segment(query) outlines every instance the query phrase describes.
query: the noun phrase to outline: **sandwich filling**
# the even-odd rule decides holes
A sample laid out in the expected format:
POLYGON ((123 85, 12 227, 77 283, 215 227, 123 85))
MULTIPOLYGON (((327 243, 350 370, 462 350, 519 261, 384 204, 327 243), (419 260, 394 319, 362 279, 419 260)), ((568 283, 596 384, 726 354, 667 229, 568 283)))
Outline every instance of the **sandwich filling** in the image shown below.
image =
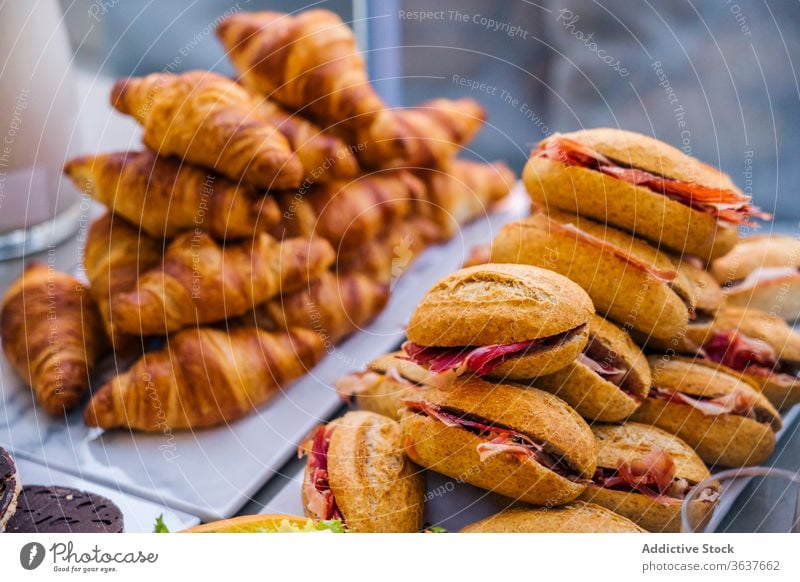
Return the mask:
POLYGON ((583 365, 606 381, 616 386, 624 393, 635 401, 640 402, 647 387, 638 386, 632 370, 625 361, 620 358, 611 350, 602 345, 595 336, 591 336, 586 348, 577 358, 577 362, 583 365))
POLYGON ((734 370, 756 377, 782 376, 786 380, 791 381, 800 379, 800 364, 783 361, 771 346, 762 340, 750 337, 738 331, 728 331, 724 332, 716 332, 702 348, 700 355, 714 362, 720 363, 734 370))
POLYGON ((690 406, 705 415, 710 416, 730 415, 746 417, 761 423, 771 423, 773 420, 772 416, 758 408, 753 396, 741 390, 734 390, 727 394, 715 397, 699 396, 691 396, 681 392, 655 387, 651 387, 649 397, 659 400, 664 400, 677 404, 690 406))
MULTIPOLYGON (((676 466, 672 457, 662 449, 656 447, 642 457, 627 461, 620 461, 616 468, 598 467, 591 481, 596 486, 618 491, 642 494, 662 504, 680 503, 686 496, 694 485, 687 480, 676 475, 676 466)), ((699 501, 715 502, 719 496, 718 489, 707 487, 698 496, 699 501)))
POLYGON ((555 136, 542 142, 534 152, 533 156, 560 162, 569 166, 576 166, 600 172, 633 185, 644 187, 693 209, 709 214, 717 219, 730 225, 755 226, 750 217, 768 219, 771 217, 750 204, 750 197, 731 189, 710 187, 667 177, 611 159, 590 147, 571 139, 560 136, 555 136))
POLYGON ((740 279, 728 282, 724 284, 724 289, 730 292, 749 290, 761 285, 776 282, 783 280, 791 280, 800 277, 800 268, 794 267, 760 267, 749 273, 744 279, 740 279))
POLYGON ((343 402, 350 404, 353 396, 369 392, 377 387, 384 382, 390 379, 399 385, 418 389, 425 388, 424 384, 414 382, 402 376, 396 368, 388 368, 384 374, 371 370, 356 372, 350 374, 342 377, 337 380, 335 386, 337 393, 343 402))
POLYGON ((300 455, 306 454, 309 456, 307 468, 309 476, 304 482, 303 491, 308 511, 316 518, 322 520, 338 520, 344 523, 344 517, 338 507, 328 480, 328 450, 333 429, 321 425, 315 431, 311 440, 311 449, 300 449, 300 455))
POLYGON ((473 373, 479 375, 489 374, 505 362, 513 358, 520 357, 536 352, 540 352, 560 346, 576 336, 583 330, 584 324, 571 330, 551 336, 526 341, 503 345, 443 347, 431 346, 423 346, 407 340, 401 348, 408 354, 408 359, 419 365, 428 366, 431 372, 438 374, 454 370, 456 374, 473 373))
POLYGON ((531 460, 554 472, 564 478, 575 481, 581 478, 578 470, 571 466, 564 456, 557 453, 546 443, 508 427, 496 424, 489 420, 464 412, 430 403, 423 400, 403 400, 403 403, 411 412, 431 418, 451 428, 459 428, 482 438, 483 442, 477 445, 476 449, 481 462, 496 455, 502 455, 522 461, 531 460))

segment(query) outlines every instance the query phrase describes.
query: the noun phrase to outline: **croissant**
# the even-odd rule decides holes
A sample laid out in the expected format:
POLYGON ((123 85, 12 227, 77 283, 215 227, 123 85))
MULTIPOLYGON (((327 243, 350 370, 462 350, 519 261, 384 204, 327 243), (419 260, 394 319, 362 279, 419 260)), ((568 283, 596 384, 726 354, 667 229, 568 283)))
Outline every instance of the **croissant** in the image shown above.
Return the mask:
POLYGON ((257 308, 254 312, 256 324, 264 329, 279 330, 295 327, 303 327, 311 329, 320 334, 327 345, 334 344, 371 321, 385 306, 389 297, 388 285, 378 283, 363 275, 354 273, 337 275, 327 271, 303 289, 274 299, 257 308))
POLYGON ((112 105, 121 112, 133 116, 144 128, 143 142, 159 154, 176 155, 188 161, 212 168, 236 181, 242 180, 259 188, 288 188, 299 187, 303 179, 302 163, 294 155, 285 137, 257 113, 257 104, 244 88, 224 77, 211 72, 194 71, 181 74, 155 73, 145 77, 122 79, 116 82, 112 91, 112 105))
POLYGON ((442 240, 442 230, 426 216, 417 215, 392 227, 382 236, 362 244, 356 252, 349 255, 339 255, 337 262, 337 273, 360 273, 375 281, 386 284, 399 277, 414 261, 425 248, 442 240))
POLYGON ((283 211, 282 222, 273 233, 277 236, 317 236, 328 240, 340 255, 359 251, 365 241, 370 240, 410 214, 416 200, 425 196, 424 185, 421 180, 409 172, 401 170, 363 176, 349 182, 334 182, 312 186, 301 196, 294 192, 282 192, 276 195, 280 207, 283 211))
POLYGON ((491 206, 506 196, 513 186, 516 180, 514 173, 503 162, 495 162, 488 164, 464 160, 454 160, 445 170, 423 170, 417 173, 426 181, 426 201, 421 205, 420 212, 429 217, 440 227, 447 238, 455 235, 460 226, 487 214, 491 206))
POLYGON ((259 104, 259 114, 276 127, 288 140, 290 145, 299 159, 309 180, 318 183, 339 179, 351 179, 359 174, 359 166, 353 151, 344 141, 297 114, 292 114, 268 99, 263 99, 259 104))
POLYGON ((124 427, 137 430, 155 432, 185 429, 199 429, 233 421, 246 415, 266 402, 290 381, 304 374, 319 361, 324 351, 321 338, 311 330, 293 328, 286 333, 272 334, 254 327, 241 327, 228 332, 211 328, 197 328, 184 330, 172 336, 164 349, 144 354, 129 370, 115 377, 96 391, 84 415, 86 425, 108 429, 124 427))
POLYGON ((112 318, 110 307, 112 298, 123 292, 128 292, 135 287, 140 274, 157 266, 162 260, 162 245, 160 241, 143 234, 110 211, 92 223, 88 229, 83 260, 85 273, 91 285, 89 291, 97 306, 107 335, 110 339, 114 353, 121 356, 131 354, 140 342, 138 337, 123 332, 112 318))
POLYGON ((3 349, 9 362, 31 388, 36 398, 46 412, 58 417, 77 405, 89 389, 89 376, 98 357, 106 345, 100 317, 87 289, 71 276, 53 270, 41 263, 31 263, 5 293, 0 314, 0 333, 3 349))
POLYGON ((112 300, 112 317, 122 330, 137 335, 165 334, 192 325, 215 322, 242 315, 279 293, 294 291, 329 268, 335 259, 334 251, 325 240, 298 238, 278 242, 264 233, 251 240, 221 246, 207 235, 187 233, 175 239, 167 248, 161 265, 143 274, 134 290, 116 295, 112 300))
POLYGON ((220 23, 216 32, 243 84, 258 94, 272 98, 294 111, 301 111, 327 128, 336 125, 338 129, 351 133, 371 123, 376 112, 385 108, 382 101, 369 83, 364 60, 358 51, 354 34, 337 15, 327 10, 315 9, 292 15, 275 12, 241 13, 232 15, 220 23))
POLYGON ((172 238, 187 230, 202 230, 219 239, 231 239, 251 237, 254 233, 272 226, 280 220, 280 212, 272 198, 260 195, 253 188, 173 158, 158 157, 150 151, 140 151, 81 156, 69 161, 64 171, 80 189, 150 235, 159 239, 172 238))
POLYGON ((482 126, 486 116, 484 108, 473 99, 465 98, 460 100, 440 99, 432 100, 412 108, 385 109, 376 115, 372 124, 361 129, 358 136, 358 143, 365 145, 359 151, 360 160, 367 166, 375 168, 405 167, 412 168, 416 167, 433 168, 446 166, 449 161, 466 143, 470 141, 482 126))

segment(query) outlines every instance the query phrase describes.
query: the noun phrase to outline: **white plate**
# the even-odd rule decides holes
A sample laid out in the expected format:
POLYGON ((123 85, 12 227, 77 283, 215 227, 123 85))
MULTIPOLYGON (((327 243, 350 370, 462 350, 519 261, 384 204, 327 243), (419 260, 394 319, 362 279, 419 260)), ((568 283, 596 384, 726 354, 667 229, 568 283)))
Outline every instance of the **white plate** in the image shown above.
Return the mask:
POLYGON ((24 485, 62 486, 101 495, 114 502, 122 512, 124 520, 124 532, 129 533, 149 533, 153 531, 156 518, 163 513, 163 520, 169 530, 173 532, 196 525, 200 522, 198 517, 174 510, 128 494, 116 488, 107 487, 93 483, 79 477, 55 470, 20 457, 15 457, 20 482, 24 485))
POLYGON ((361 368, 372 359, 396 348, 403 338, 407 319, 425 292, 443 276, 457 269, 473 246, 491 241, 502 224, 527 214, 527 196, 519 186, 503 207, 493 214, 467 226, 447 244, 428 249, 397 282, 388 306, 374 323, 336 348, 309 374, 286 388, 285 392, 253 414, 228 426, 203 431, 176 433, 170 437, 160 434, 131 434, 125 431, 104 431, 84 427, 79 410, 65 422, 51 419, 33 404, 30 393, 0 357, 0 444, 52 467, 156 501, 210 520, 231 516, 295 454, 297 444, 312 428, 332 415, 341 404, 333 388, 334 381, 347 372, 361 368))

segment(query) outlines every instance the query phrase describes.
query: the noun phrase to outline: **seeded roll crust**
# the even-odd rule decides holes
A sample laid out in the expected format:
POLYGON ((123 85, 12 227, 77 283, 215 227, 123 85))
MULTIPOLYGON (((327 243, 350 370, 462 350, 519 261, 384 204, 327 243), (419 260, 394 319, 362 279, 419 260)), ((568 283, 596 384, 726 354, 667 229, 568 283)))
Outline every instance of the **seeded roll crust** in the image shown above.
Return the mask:
POLYGON ((574 499, 584 490, 583 480, 591 476, 595 469, 595 443, 589 427, 579 415, 561 400, 551 394, 535 389, 490 383, 474 378, 459 380, 446 390, 431 388, 404 401, 406 409, 400 412, 406 455, 418 464, 448 476, 515 499, 539 505, 561 505, 574 499))
POLYGON ((527 264, 549 269, 568 277, 587 292, 597 309, 622 326, 646 335, 666 340, 681 336, 689 320, 689 310, 694 304, 693 290, 689 281, 678 270, 673 259, 648 244, 623 232, 584 218, 574 219, 558 211, 547 215, 535 211, 530 217, 504 226, 492 244, 491 258, 494 262, 527 264))
MULTIPOLYGON (((691 447, 675 436, 654 426, 631 422, 620 425, 600 424, 591 426, 598 446, 598 472, 581 496, 582 500, 600 505, 626 517, 650 532, 680 532, 681 524, 680 513, 683 499, 690 489, 710 476, 707 467, 691 447), (663 489, 658 487, 658 480, 665 480, 663 489)), ((709 518, 716 505, 719 488, 714 485, 703 498, 693 500, 689 509, 693 523, 700 523, 709 518)))
POLYGON ((588 324, 589 340, 585 349, 576 361, 559 371, 536 379, 534 385, 563 399, 583 417, 590 421, 613 422, 623 420, 635 411, 641 400, 647 396, 651 380, 649 366, 641 351, 623 330, 599 316, 594 315, 588 324))
POLYGON ((758 465, 766 460, 775 448, 775 433, 781 426, 780 416, 767 399, 748 382, 719 370, 696 363, 687 358, 673 358, 650 356, 649 361, 653 377, 653 384, 650 395, 631 417, 632 421, 654 425, 677 436, 693 447, 704 462, 729 467, 758 465))
POLYGON ((513 508, 489 517, 467 526, 460 531, 463 533, 646 533, 644 530, 628 519, 596 504, 576 501, 568 505, 552 508, 513 508))
MULTIPOLYGON (((633 233, 679 253, 687 253, 707 260, 722 256, 733 248, 738 238, 736 226, 719 221, 712 213, 697 210, 658 191, 590 168, 565 163, 561 160, 539 155, 535 149, 523 172, 523 181, 533 201, 543 206, 593 218, 633 233)), ((539 145, 539 152, 550 141, 568 139, 588 148, 627 168, 642 170, 658 177, 685 182, 688 186, 727 191, 738 197, 744 196, 726 174, 662 142, 647 136, 617 129, 599 128, 552 136, 539 145)))
POLYGON ((409 342, 425 348, 464 348, 464 353, 476 347, 506 346, 534 341, 533 345, 523 347, 486 374, 496 378, 527 379, 556 371, 573 361, 585 346, 588 335, 586 325, 594 310, 591 300, 583 290, 568 279, 551 271, 523 265, 505 264, 489 264, 462 269, 444 278, 429 290, 412 315, 407 330, 409 342))
POLYGON ((371 412, 358 411, 350 412, 317 430, 312 446, 307 445, 305 451, 309 456, 303 483, 302 496, 306 516, 318 519, 341 519, 348 531, 360 533, 409 533, 419 531, 422 525, 425 485, 424 475, 403 456, 401 430, 398 422, 371 412), (322 516, 320 502, 322 497, 329 498, 322 516), (319 464, 319 454, 325 457, 325 466, 319 464))

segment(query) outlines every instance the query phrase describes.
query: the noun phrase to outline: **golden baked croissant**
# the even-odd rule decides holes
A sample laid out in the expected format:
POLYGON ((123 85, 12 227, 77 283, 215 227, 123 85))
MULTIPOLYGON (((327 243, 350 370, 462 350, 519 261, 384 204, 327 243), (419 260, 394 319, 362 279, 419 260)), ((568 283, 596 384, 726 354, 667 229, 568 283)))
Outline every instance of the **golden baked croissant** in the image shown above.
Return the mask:
POLYGON ((288 140, 297 157, 300 159, 308 179, 313 182, 320 183, 338 179, 348 179, 357 176, 360 169, 353 151, 343 140, 297 114, 292 114, 268 99, 262 99, 259 103, 259 114, 280 130, 288 140))
POLYGON ((112 317, 120 328, 129 333, 141 335, 162 334, 175 331, 191 325, 215 322, 242 315, 277 294, 296 290, 328 269, 335 259, 334 251, 324 239, 291 238, 280 242, 263 233, 252 239, 222 246, 204 233, 197 234, 187 233, 175 239, 167 248, 161 265, 143 274, 132 291, 112 297, 112 317))
POLYGON ((108 429, 124 427, 149 432, 186 429, 199 429, 233 421, 248 414, 277 394, 282 386, 305 373, 318 362, 324 352, 321 338, 311 330, 293 328, 286 333, 273 334, 254 327, 243 327, 227 331, 211 328, 197 328, 184 330, 170 337, 167 346, 161 350, 144 354, 129 370, 115 377, 96 391, 83 417, 87 425, 108 429))
POLYGON ((412 108, 385 109, 376 115, 373 123, 359 130, 358 143, 365 145, 359 152, 360 160, 367 166, 377 168, 404 167, 411 168, 422 167, 427 168, 444 167, 461 148, 474 137, 485 121, 485 111, 479 103, 469 98, 454 100, 441 98, 429 101, 412 108))
POLYGON ((358 51, 353 31, 335 14, 327 10, 315 9, 292 15, 275 12, 237 13, 225 19, 217 28, 217 33, 244 85, 261 95, 274 99, 294 111, 301 111, 325 127, 335 126, 339 129, 350 132, 370 124, 375 113, 385 107, 382 101, 369 83, 364 60, 358 51))
POLYGON ((285 136, 257 113, 257 104, 244 88, 223 76, 205 71, 194 71, 180 74, 156 73, 139 78, 121 79, 114 85, 111 98, 113 106, 121 112, 133 116, 144 128, 143 142, 151 149, 162 155, 171 154, 191 162, 212 168, 237 181, 241 180, 261 188, 288 188, 299 187, 303 179, 302 163, 294 155, 285 136))
POLYGON ((438 224, 447 238, 455 235, 460 226, 488 213, 492 205, 506 196, 513 186, 516 180, 514 173, 503 162, 494 162, 490 164, 464 160, 455 160, 444 170, 421 170, 417 174, 425 180, 427 197, 420 207, 420 212, 438 224))
POLYGON ((253 315, 258 326, 270 330, 279 330, 295 327, 303 327, 311 329, 320 334, 327 344, 337 343, 342 339, 371 321, 385 306, 389 297, 388 285, 379 283, 361 274, 354 273, 337 275, 327 271, 303 289, 276 298, 256 308, 253 315))
POLYGON ((128 292, 134 288, 140 275, 158 265, 162 258, 162 242, 146 235, 117 216, 108 212, 90 225, 86 239, 83 261, 85 273, 90 283, 89 291, 98 309, 107 335, 110 339, 114 353, 120 356, 131 354, 140 342, 140 338, 123 332, 112 319, 110 307, 112 298, 123 292, 128 292))
POLYGON ((348 255, 340 255, 337 260, 337 269, 338 273, 360 273, 375 281, 386 284, 400 276, 426 247, 442 240, 442 230, 428 217, 417 215, 391 227, 385 234, 378 238, 365 242, 354 252, 348 255))
POLYGON ((410 214, 417 199, 424 197, 424 185, 421 180, 409 172, 401 170, 362 176, 350 182, 339 181, 310 187, 301 197, 293 192, 280 192, 276 197, 284 216, 278 228, 283 232, 274 231, 277 236, 317 236, 328 240, 340 255, 358 251, 361 246, 410 214))
POLYGON ((187 230, 202 230, 219 239, 232 239, 250 237, 256 232, 265 230, 280 220, 280 213, 273 199, 260 195, 254 188, 233 181, 202 168, 172 158, 158 157, 149 150, 81 156, 69 161, 65 167, 65 172, 79 188, 152 236, 158 238, 171 238, 187 230))
POLYGON ((90 373, 99 355, 106 345, 100 317, 87 289, 71 276, 53 270, 41 263, 31 263, 9 288, 4 296, 0 316, 0 332, 4 352, 9 362, 29 386, 45 411, 54 416, 60 416, 78 404, 88 390, 90 373))

